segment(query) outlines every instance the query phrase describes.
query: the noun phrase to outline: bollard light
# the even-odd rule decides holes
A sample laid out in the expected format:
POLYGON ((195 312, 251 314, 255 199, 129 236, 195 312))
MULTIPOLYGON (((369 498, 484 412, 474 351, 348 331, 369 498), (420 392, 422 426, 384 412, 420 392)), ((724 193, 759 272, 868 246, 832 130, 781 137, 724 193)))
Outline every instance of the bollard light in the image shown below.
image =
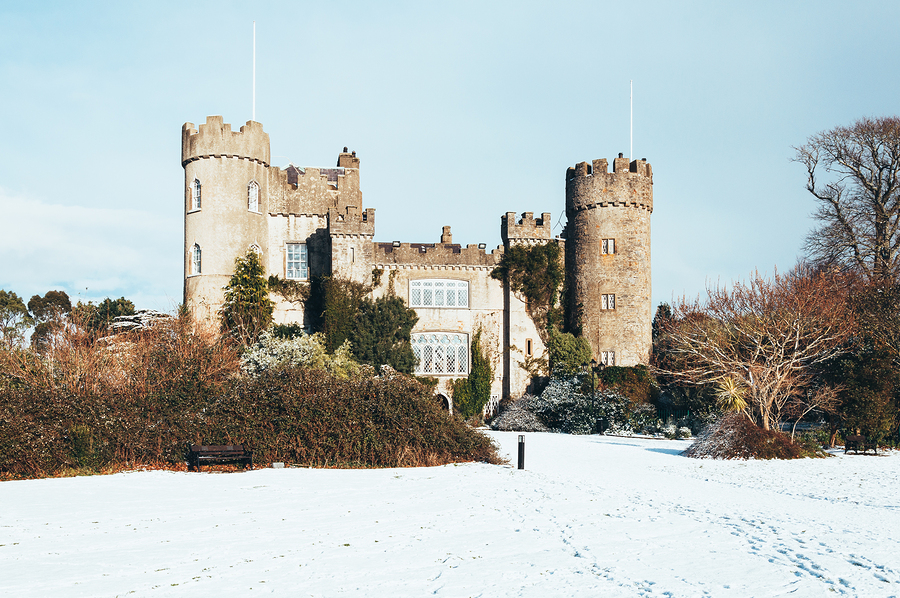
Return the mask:
POLYGON ((522 470, 524 469, 525 455, 525 446, 524 435, 518 435, 518 469, 522 470))

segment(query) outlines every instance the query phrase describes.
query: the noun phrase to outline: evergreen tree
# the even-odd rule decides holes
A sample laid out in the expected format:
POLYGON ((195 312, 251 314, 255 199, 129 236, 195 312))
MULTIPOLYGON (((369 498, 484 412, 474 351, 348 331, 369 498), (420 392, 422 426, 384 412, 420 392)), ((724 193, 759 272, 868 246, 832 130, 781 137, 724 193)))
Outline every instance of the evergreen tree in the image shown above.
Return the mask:
POLYGON ((28 301, 28 309, 32 314, 36 323, 31 339, 32 346, 39 351, 47 349, 51 344, 54 333, 61 331, 65 325, 65 319, 72 310, 70 298, 64 291, 50 290, 42 297, 36 294, 28 301))
POLYGON ((350 338, 364 300, 371 289, 363 284, 348 280, 325 276, 320 276, 311 280, 310 296, 307 303, 314 330, 323 334, 325 341, 325 347, 329 354, 333 353, 350 338))
POLYGON ((76 321, 90 330, 100 333, 105 332, 112 320, 119 316, 135 314, 135 305, 130 301, 123 297, 114 300, 108 297, 95 306, 91 301, 84 303, 80 302, 71 310, 75 317, 76 321))
POLYGON ((32 320, 24 303, 15 292, 0 290, 0 338, 7 349, 11 349, 19 344, 23 338, 23 331, 31 324, 32 320))
POLYGON ((274 306, 268 295, 268 286, 258 254, 252 250, 248 250, 244 256, 236 258, 234 273, 225 289, 225 302, 220 313, 223 331, 231 333, 246 346, 252 344, 271 323, 274 306))
POLYGON ((470 372, 467 378, 456 380, 453 385, 453 407, 455 412, 459 414, 465 419, 481 415, 490 398, 491 386, 493 373, 491 365, 481 346, 481 328, 472 337, 470 372))
POLYGON ((415 360, 410 341, 411 331, 418 319, 415 311, 407 307, 403 299, 394 295, 387 295, 374 300, 366 298, 359 301, 359 310, 349 334, 354 356, 362 363, 368 363, 380 369, 381 365, 388 365, 400 372, 409 374, 413 372, 415 365, 415 360))

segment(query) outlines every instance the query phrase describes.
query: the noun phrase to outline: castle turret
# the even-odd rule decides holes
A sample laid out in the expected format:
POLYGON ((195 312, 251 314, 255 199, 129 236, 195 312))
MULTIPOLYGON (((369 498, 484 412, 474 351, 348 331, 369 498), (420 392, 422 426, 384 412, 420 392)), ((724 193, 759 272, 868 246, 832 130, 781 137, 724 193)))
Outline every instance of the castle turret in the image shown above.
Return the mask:
POLYGON ((581 327, 582 334, 590 343, 596 358, 602 363, 629 366, 648 363, 651 346, 651 291, 650 220, 653 204, 651 165, 644 160, 630 162, 620 154, 613 164, 613 172, 609 174, 607 159, 595 160, 591 163, 582 162, 568 169, 566 177, 566 261, 568 288, 567 315, 570 327, 581 327))
POLYGON ((182 132, 182 164, 185 170, 185 268, 184 303, 198 321, 207 320, 213 324, 224 299, 223 290, 234 270, 234 259, 252 249, 260 253, 264 263, 269 248, 265 215, 269 201, 269 171, 270 154, 269 137, 259 122, 249 121, 237 133, 219 116, 211 116, 196 129, 192 123, 185 123, 182 132))

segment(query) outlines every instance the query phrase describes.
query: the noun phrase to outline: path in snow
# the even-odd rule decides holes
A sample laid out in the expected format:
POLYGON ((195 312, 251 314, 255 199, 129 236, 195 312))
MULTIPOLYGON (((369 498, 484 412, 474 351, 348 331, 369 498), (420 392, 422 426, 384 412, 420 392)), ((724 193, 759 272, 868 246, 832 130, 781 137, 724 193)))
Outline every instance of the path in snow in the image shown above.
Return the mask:
MULTIPOLYGON (((690 596, 900 596, 900 454, 779 462, 728 462, 688 459, 678 455, 688 442, 527 433, 526 470, 478 464, 416 469, 356 470, 267 469, 235 474, 152 472, 0 483, 0 594, 14 596, 219 596, 275 593, 303 596, 690 596)), ((512 462, 516 447, 515 433, 492 433, 512 462)))

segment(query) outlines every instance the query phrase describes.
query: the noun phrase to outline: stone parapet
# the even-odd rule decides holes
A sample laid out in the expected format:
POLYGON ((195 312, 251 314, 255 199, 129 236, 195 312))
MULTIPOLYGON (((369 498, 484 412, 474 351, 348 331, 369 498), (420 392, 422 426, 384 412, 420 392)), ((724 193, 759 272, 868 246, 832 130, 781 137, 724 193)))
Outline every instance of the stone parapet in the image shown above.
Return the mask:
POLYGON ((533 212, 523 212, 521 218, 517 221, 515 212, 508 212, 501 217, 501 236, 504 246, 508 246, 511 240, 532 241, 548 241, 552 239, 552 222, 550 213, 543 213, 540 218, 534 218, 533 212))
POLYGON ((193 123, 188 122, 183 125, 182 134, 182 165, 201 158, 214 157, 229 157, 256 161, 266 166, 270 165, 270 144, 268 134, 264 132, 262 124, 254 121, 249 121, 237 132, 233 132, 229 123, 223 123, 223 116, 208 116, 206 122, 195 129, 193 123))
POLYGON ((567 169, 566 178, 566 211, 569 218, 578 211, 600 207, 625 206, 648 210, 652 213, 652 167, 646 160, 628 162, 628 159, 620 157, 614 160, 614 172, 608 173, 608 160, 602 159, 579 163, 567 169))
POLYGON ((455 265, 494 267, 499 261, 504 251, 499 247, 489 253, 475 244, 471 244, 464 247, 458 244, 396 243, 374 243, 374 260, 376 264, 400 264, 434 266, 457 266, 455 265))

